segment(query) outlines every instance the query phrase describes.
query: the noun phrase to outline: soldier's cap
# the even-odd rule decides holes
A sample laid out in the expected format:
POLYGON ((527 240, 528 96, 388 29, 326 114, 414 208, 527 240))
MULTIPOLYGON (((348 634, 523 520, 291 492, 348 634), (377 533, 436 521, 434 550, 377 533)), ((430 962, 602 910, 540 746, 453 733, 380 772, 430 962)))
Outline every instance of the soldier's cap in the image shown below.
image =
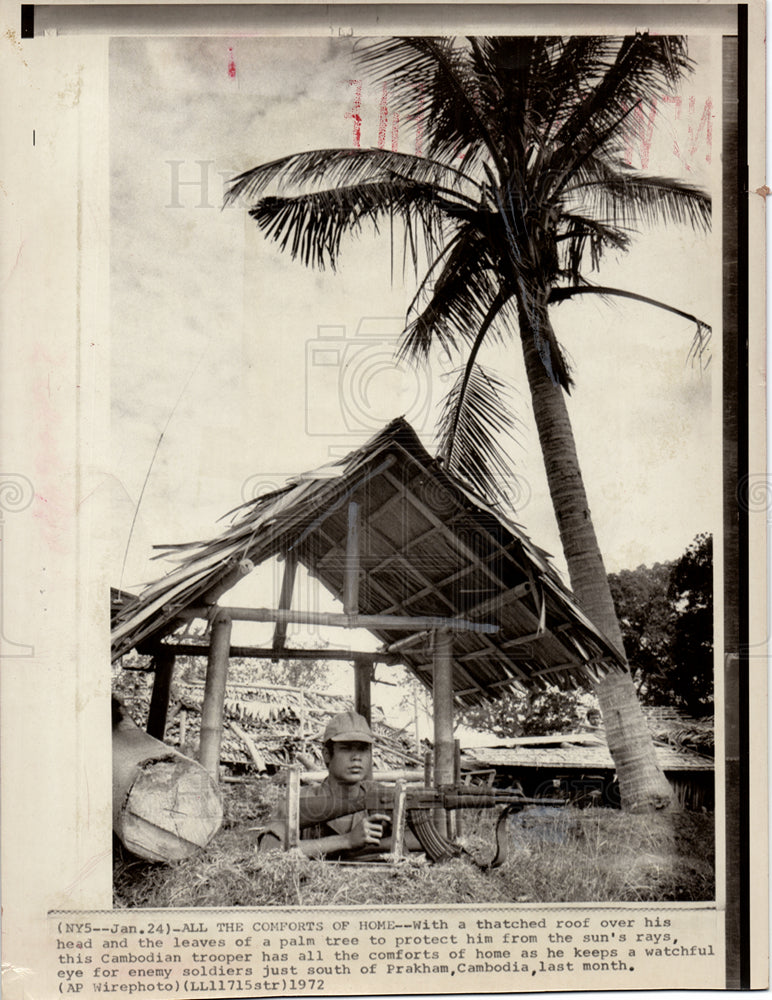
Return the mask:
POLYGON ((322 738, 322 742, 340 742, 344 741, 368 743, 372 744, 374 740, 369 724, 363 716, 353 711, 348 711, 334 716, 327 725, 322 738))

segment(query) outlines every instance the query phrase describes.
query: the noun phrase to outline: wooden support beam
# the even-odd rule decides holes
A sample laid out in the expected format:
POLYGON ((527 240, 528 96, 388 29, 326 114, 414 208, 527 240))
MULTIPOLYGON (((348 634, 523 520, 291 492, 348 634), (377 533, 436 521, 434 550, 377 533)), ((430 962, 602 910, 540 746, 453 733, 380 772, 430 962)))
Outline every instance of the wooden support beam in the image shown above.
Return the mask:
MULTIPOLYGON (((452 583, 454 583, 466 576, 478 571, 476 566, 472 565, 466 565, 460 569, 438 580, 430 586, 427 586, 406 598, 401 604, 392 604, 383 609, 383 613, 392 613, 402 608, 407 608, 412 604, 426 596, 434 591, 438 591, 452 583)), ((438 534, 437 530, 433 528, 425 534, 438 534)))
POLYGON ((359 609, 359 580, 360 562, 359 539, 359 505, 354 501, 350 501, 348 508, 348 522, 345 564, 343 608, 345 614, 357 614, 359 609))
POLYGON ((290 765, 288 772, 287 795, 287 803, 284 850, 288 850, 298 846, 300 837, 299 822, 300 792, 300 780, 301 768, 297 765, 290 765))
MULTIPOLYGON (((449 838, 453 841, 457 840, 462 831, 461 811, 455 811, 448 814, 448 828, 449 838)), ((454 753, 453 782, 454 786, 458 786, 461 782, 461 753, 460 740, 454 739, 453 751, 454 753)))
POLYGON ((404 781, 398 780, 395 785, 395 801, 394 810, 392 816, 392 853, 395 859, 400 859, 403 855, 406 818, 406 787, 404 781))
MULTIPOLYGON (((517 677, 509 677, 485 685, 485 690, 496 688, 496 689, 511 686, 520 682, 517 677)), ((455 693, 456 697, 461 697, 475 693, 479 693, 479 687, 470 688, 464 689, 455 693)))
POLYGON ((472 661, 479 660, 498 661, 502 659, 509 661, 514 657, 521 660, 530 660, 531 657, 528 651, 522 648, 510 650, 505 653, 499 648, 495 646, 491 647, 486 646, 455 657, 456 661, 465 664, 472 661))
MULTIPOLYGON (((412 785, 422 785, 424 778, 424 773, 422 769, 414 768, 402 768, 387 770, 374 770, 372 774, 372 780, 379 782, 395 782, 399 780, 412 785)), ((328 770, 318 770, 301 771, 301 782, 305 784, 319 784, 328 776, 328 770)))
POLYGON ((389 644, 387 648, 387 653, 399 653, 420 643, 428 638, 431 633, 427 630, 414 633, 404 638, 389 644))
POLYGON ((478 615, 488 614, 489 612, 498 610, 505 605, 514 601, 518 601, 529 594, 532 590, 532 586, 528 580, 516 586, 500 592, 488 599, 466 610, 465 614, 471 617, 478 615))
POLYGON ((575 671, 585 669, 590 664, 582 664, 575 662, 568 662, 555 665, 535 671, 532 675, 532 677, 539 677, 550 674, 557 673, 564 671, 575 671))
POLYGON ((153 657, 153 664, 155 673, 146 727, 146 732, 151 736, 160 741, 164 740, 172 679, 175 660, 175 653, 159 648, 153 657))
MULTIPOLYGON (((341 565, 345 565, 345 551, 338 543, 324 528, 320 527, 313 541, 319 546, 323 540, 330 546, 327 552, 316 558, 316 562, 309 556, 309 572, 312 576, 321 578, 320 569, 326 563, 337 557, 341 565)), ((370 590, 378 592, 383 600, 388 603, 391 601, 392 595, 380 584, 373 577, 369 570, 367 580, 370 590)), ((343 601, 343 588, 341 587, 338 597, 343 601)), ((324 584, 330 588, 330 583, 328 579, 324 584)))
MULTIPOLYGON (((459 617, 427 616, 349 615, 338 613, 287 611, 279 609, 230 607, 222 609, 234 620, 263 622, 280 621, 299 624, 313 624, 330 627, 361 628, 377 630, 417 631, 427 629, 446 629, 452 631, 468 631, 482 633, 497 633, 500 627, 496 624, 472 622, 459 617)), ((207 618, 207 611, 202 608, 194 608, 185 613, 188 617, 207 618)))
MULTIPOLYGON (((279 608, 286 610, 291 609, 291 602, 298 561, 297 555, 292 551, 285 558, 281 589, 279 597, 279 608)), ((287 622, 276 621, 272 646, 274 654, 273 662, 278 662, 279 654, 286 642, 287 622)))
MULTIPOLYGON (((374 664, 398 665, 402 662, 399 656, 388 651, 378 652, 359 652, 348 649, 313 649, 284 647, 278 651, 278 659, 354 661, 357 657, 367 659, 374 664)), ((200 644, 192 643, 156 643, 151 646, 145 644, 137 651, 145 655, 155 655, 155 651, 160 648, 169 651, 178 656, 208 656, 208 647, 200 644)), ((229 652, 231 658, 273 659, 276 654, 271 647, 231 646, 229 652)))
POLYGON ((249 559, 229 559, 226 564, 227 570, 225 574, 214 586, 204 593, 202 600, 204 604, 215 605, 221 596, 236 585, 240 580, 254 569, 254 563, 249 559))
POLYGON ((371 685, 373 674, 373 667, 372 662, 366 659, 355 658, 354 662, 355 680, 355 711, 364 717, 370 725, 371 722, 371 685))
POLYGON ((223 728, 224 700, 227 681, 228 659, 232 623, 231 618, 226 611, 220 610, 212 625, 205 689, 202 707, 199 758, 201 764, 217 783, 219 777, 220 750, 223 728))
POLYGON ((424 754, 424 787, 428 789, 433 786, 433 756, 432 751, 427 749, 424 754))
MULTIPOLYGON (((435 637, 433 668, 434 747, 434 781, 436 786, 452 784, 454 775, 453 698, 453 675, 452 634, 447 630, 436 630, 435 637)), ((444 810, 440 809, 435 819, 441 830, 448 825, 444 810)))

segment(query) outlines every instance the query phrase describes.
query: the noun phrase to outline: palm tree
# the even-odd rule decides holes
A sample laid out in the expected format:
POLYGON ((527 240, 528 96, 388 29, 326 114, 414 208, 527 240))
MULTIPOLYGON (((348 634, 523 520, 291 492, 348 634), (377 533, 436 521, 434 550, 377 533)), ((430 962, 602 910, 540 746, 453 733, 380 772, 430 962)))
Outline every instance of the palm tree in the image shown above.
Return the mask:
MULTIPOLYGON (((478 362, 482 343, 518 332, 553 505, 574 594, 595 623, 623 651, 623 643, 586 496, 565 401, 572 385, 571 370, 551 325, 549 308, 575 295, 623 295, 666 308, 696 324, 695 351, 704 350, 710 329, 694 317, 635 292, 591 284, 585 270, 597 268, 606 250, 626 251, 635 226, 665 222, 706 229, 710 226, 710 200, 699 189, 673 180, 634 172, 622 162, 635 108, 670 90, 691 67, 683 37, 620 37, 385 38, 362 45, 357 57, 376 80, 386 82, 401 117, 423 118, 423 156, 374 149, 328 149, 297 153, 247 171, 232 181, 227 198, 246 200, 250 214, 264 234, 307 266, 336 267, 343 235, 399 220, 417 274, 424 252, 428 265, 409 310, 400 348, 402 356, 422 360, 435 343, 463 358, 456 380, 443 405, 439 428, 440 454, 450 469, 490 499, 509 464, 500 437, 510 418, 501 382, 478 362)), ((596 687, 610 749, 616 764, 624 804, 631 809, 669 803, 670 789, 656 762, 650 737, 629 674, 614 673, 596 687)))

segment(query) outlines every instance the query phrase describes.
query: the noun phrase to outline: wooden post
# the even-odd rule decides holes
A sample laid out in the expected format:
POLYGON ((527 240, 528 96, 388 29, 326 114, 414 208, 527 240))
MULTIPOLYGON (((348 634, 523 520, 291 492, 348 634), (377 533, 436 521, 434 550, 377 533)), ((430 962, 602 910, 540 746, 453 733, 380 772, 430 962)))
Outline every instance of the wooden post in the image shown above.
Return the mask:
POLYGON ((164 740, 170 695, 170 690, 175 660, 174 653, 160 647, 153 656, 155 673, 146 728, 146 733, 160 741, 164 740))
MULTIPOLYGON (((462 811, 456 811, 449 814, 448 818, 449 822, 449 831, 452 840, 456 840, 462 832, 462 811)), ((461 745, 459 739, 454 739, 454 771, 453 784, 460 787, 461 781, 461 745)))
POLYGON ((424 754, 424 787, 428 789, 433 786, 432 773, 433 759, 432 750, 426 750, 424 754))
POLYGON ((371 663, 366 660, 355 658, 354 664, 355 674, 355 711, 361 715, 371 724, 371 683, 373 675, 373 668, 371 663))
MULTIPOLYGON (((452 636, 450 631, 442 629, 435 632, 433 667, 434 748, 434 778, 435 786, 452 785, 454 774, 453 706, 453 685, 452 636)), ((435 821, 441 831, 448 826, 444 810, 439 809, 435 817, 435 821)))
POLYGON ((403 780, 398 780, 395 784, 395 804, 392 816, 392 853, 395 859, 400 859, 403 855, 406 815, 406 786, 403 780))
POLYGON ((285 829, 285 838, 284 849, 288 850, 298 846, 299 840, 300 774, 301 768, 297 765, 291 765, 288 772, 287 797, 287 815, 285 829))
POLYGON ((360 564, 359 541, 359 508, 357 502, 351 501, 348 507, 348 529, 346 551, 343 602, 344 613, 352 615, 358 614, 359 606, 359 572, 360 564))
POLYGON ((212 625, 207 671, 202 709, 199 760, 202 765, 217 782, 219 778, 219 765, 223 726, 224 705, 232 624, 230 616, 221 610, 217 615, 212 625))
MULTIPOLYGON (((297 555, 293 552, 288 552, 285 558, 284 570, 279 599, 279 609, 287 610, 291 608, 292 595, 298 562, 297 555)), ((286 621, 277 621, 275 626, 272 647, 274 655, 273 662, 277 662, 281 651, 285 644, 288 624, 286 621)))

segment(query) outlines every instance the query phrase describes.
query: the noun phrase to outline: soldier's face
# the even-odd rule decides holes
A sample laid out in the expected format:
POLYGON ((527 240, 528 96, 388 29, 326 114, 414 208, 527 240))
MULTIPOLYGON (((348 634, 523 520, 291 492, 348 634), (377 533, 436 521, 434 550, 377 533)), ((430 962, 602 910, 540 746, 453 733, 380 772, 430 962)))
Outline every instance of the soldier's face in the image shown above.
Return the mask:
POLYGON ((365 742, 341 741, 333 744, 333 754, 327 758, 327 764, 330 777, 344 784, 354 784, 365 779, 369 772, 371 753, 371 745, 365 742))

